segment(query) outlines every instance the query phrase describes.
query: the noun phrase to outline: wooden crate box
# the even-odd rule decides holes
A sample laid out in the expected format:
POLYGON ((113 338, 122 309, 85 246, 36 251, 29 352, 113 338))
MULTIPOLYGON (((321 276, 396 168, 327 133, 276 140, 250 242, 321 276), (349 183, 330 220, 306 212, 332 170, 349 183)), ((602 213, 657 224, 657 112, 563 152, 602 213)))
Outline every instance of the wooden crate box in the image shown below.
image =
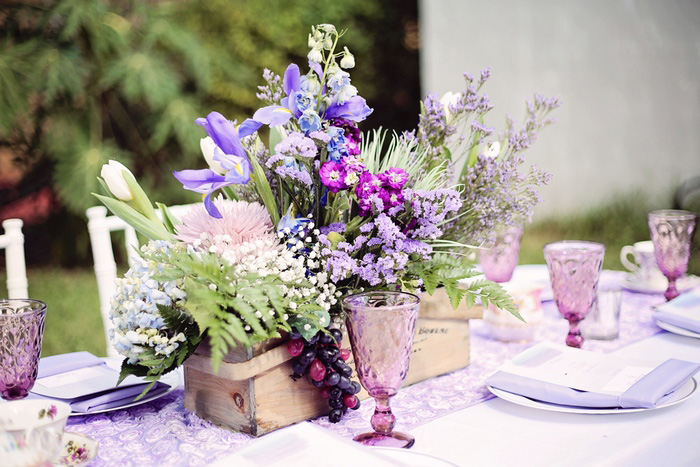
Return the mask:
MULTIPOLYGON (((285 339, 272 339, 251 348, 235 348, 226 355, 216 375, 212 369, 208 344, 204 342, 185 363, 185 408, 218 425, 257 436, 294 423, 324 415, 330 411, 327 401, 319 396, 319 390, 304 378, 295 382, 289 377, 292 372, 285 339)), ((423 295, 409 370, 404 386, 465 367, 469 362, 469 319, 481 317, 483 309, 479 307, 468 308, 463 303, 458 309, 453 310, 445 293, 438 290, 433 296, 423 295)), ((350 348, 346 335, 343 347, 350 348)), ((367 397, 363 390, 359 397, 367 397)))

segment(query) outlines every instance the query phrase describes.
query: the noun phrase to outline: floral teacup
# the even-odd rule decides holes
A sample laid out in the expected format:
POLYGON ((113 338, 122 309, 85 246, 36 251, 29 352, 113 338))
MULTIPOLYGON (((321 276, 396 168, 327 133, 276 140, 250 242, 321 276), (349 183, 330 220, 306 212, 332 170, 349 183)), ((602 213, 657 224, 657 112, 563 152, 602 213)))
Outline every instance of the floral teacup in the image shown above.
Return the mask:
POLYGON ((59 454, 62 446, 62 439, 66 422, 71 410, 69 405, 59 401, 37 400, 27 399, 0 404, 0 457, 13 460, 12 465, 35 465, 49 462, 59 454))

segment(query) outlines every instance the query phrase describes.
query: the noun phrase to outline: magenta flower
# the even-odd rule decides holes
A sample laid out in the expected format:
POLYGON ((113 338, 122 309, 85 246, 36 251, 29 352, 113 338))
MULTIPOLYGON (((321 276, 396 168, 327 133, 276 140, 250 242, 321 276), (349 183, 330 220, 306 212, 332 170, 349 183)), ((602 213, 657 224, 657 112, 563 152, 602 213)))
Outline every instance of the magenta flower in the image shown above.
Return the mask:
POLYGON ((385 210, 395 207, 404 203, 404 196, 401 190, 382 189, 379 193, 379 197, 383 200, 385 210))
POLYGON ((376 176, 371 174, 368 170, 360 175, 359 181, 356 188, 356 194, 358 198, 362 200, 366 199, 373 194, 377 193, 380 189, 382 185, 382 181, 376 176))
POLYGON ((347 174, 344 166, 341 162, 327 161, 321 168, 319 173, 323 184, 332 192, 336 193, 341 190, 347 189, 348 187, 345 183, 345 179, 347 174))
POLYGON ((408 173, 404 170, 399 168, 392 168, 379 175, 379 177, 386 186, 396 190, 401 190, 407 182, 409 177, 408 173))

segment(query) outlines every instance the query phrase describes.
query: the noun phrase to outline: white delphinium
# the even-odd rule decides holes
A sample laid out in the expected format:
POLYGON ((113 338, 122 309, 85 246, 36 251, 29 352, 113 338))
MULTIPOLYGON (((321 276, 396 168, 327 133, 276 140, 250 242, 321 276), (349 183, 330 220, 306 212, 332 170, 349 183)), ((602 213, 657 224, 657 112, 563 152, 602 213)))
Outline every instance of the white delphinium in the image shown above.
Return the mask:
MULTIPOLYGON (((183 306, 186 301, 186 294, 182 288, 184 282, 180 280, 158 282, 153 278, 154 274, 162 271, 163 265, 140 257, 135 259, 133 264, 122 279, 117 279, 115 293, 111 299, 110 318, 114 326, 110 333, 111 340, 119 354, 125 356, 130 364, 138 363, 141 354, 150 348, 156 355, 167 357, 187 338, 181 333, 171 337, 156 305, 171 306, 183 306)), ((171 245, 164 241, 152 241, 145 245, 141 249, 146 255, 156 253, 167 253, 171 245)))

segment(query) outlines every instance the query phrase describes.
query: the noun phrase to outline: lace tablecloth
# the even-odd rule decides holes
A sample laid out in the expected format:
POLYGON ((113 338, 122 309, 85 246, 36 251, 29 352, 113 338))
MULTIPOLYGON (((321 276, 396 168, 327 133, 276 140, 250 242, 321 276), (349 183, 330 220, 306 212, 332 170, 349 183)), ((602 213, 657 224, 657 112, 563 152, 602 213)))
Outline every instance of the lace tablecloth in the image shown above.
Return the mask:
MULTIPOLYGON (((178 389, 159 399, 132 408, 101 414, 69 418, 67 430, 89 436, 99 442, 98 456, 91 465, 97 466, 114 465, 126 466, 153 465, 166 466, 205 465, 234 452, 255 440, 250 436, 221 429, 184 409, 184 390, 178 389)), ((472 319, 471 353, 473 362, 466 368, 404 388, 392 400, 392 408, 399 422, 397 428, 407 430, 454 411, 474 405, 493 397, 483 384, 484 379, 498 366, 534 343, 546 340, 563 343, 569 324, 559 315, 553 302, 545 302, 543 306, 545 318, 531 343, 505 343, 492 339, 483 323, 472 319)), ((583 349, 607 352, 661 331, 653 322, 651 307, 664 301, 662 296, 624 292, 622 300, 620 338, 609 341, 586 340, 583 349)), ((348 437, 367 430, 374 404, 367 400, 358 411, 349 411, 338 424, 330 424, 325 416, 312 422, 348 437)), ((605 284, 619 283, 624 273, 605 271, 600 281, 605 284)))

